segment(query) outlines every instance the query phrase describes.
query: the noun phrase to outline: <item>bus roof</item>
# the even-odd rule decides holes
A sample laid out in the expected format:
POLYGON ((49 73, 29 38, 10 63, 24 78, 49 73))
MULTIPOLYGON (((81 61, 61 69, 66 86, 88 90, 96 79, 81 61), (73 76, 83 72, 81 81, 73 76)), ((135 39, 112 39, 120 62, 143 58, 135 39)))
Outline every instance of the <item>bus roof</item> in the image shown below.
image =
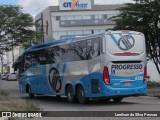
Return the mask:
POLYGON ((115 34, 119 33, 130 34, 139 34, 143 35, 143 33, 135 31, 125 30, 119 30, 115 31, 112 31, 104 33, 96 34, 87 35, 83 36, 72 36, 57 40, 53 40, 46 42, 36 45, 32 46, 27 49, 26 49, 24 53, 32 51, 38 49, 46 47, 57 44, 57 45, 63 43, 67 43, 76 41, 86 39, 84 38, 89 38, 101 36, 107 34, 115 34))
MULTIPOLYGON (((115 34, 122 33, 126 34, 124 33, 129 34, 139 34, 143 35, 143 33, 135 31, 125 30, 118 30, 116 31, 112 31, 104 33, 94 34, 82 36, 72 36, 57 40, 53 40, 46 42, 36 45, 30 47, 23 52, 22 57, 25 53, 33 51, 37 49, 48 47, 52 45, 56 45, 55 44, 57 45, 62 43, 66 43, 82 40, 87 38, 87 39, 100 36, 103 36, 107 34, 115 34)), ((19 62, 23 59, 19 59, 21 60, 16 61, 17 64, 19 62)))
POLYGON ((105 33, 108 34, 120 34, 118 33, 127 34, 139 34, 143 35, 143 33, 135 31, 127 30, 118 30, 114 31, 110 31, 105 33))
POLYGON ((89 38, 96 37, 97 35, 97 37, 104 34, 105 33, 100 33, 102 34, 95 34, 83 36, 72 36, 57 40, 54 40, 46 42, 36 45, 30 47, 26 49, 24 53, 29 52, 33 50, 46 47, 57 44, 57 45, 63 43, 67 43, 76 41, 86 39, 84 38, 89 38))

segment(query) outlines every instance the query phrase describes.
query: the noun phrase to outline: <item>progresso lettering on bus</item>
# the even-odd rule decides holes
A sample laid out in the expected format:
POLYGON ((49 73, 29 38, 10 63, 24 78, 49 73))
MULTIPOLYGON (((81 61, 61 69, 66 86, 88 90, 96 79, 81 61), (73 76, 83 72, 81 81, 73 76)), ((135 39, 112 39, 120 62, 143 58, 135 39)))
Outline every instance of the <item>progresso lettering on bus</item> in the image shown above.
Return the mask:
POLYGON ((142 64, 125 64, 123 65, 112 65, 111 69, 120 70, 125 69, 123 70, 129 69, 127 70, 136 69, 142 69, 143 65, 142 67, 142 64))

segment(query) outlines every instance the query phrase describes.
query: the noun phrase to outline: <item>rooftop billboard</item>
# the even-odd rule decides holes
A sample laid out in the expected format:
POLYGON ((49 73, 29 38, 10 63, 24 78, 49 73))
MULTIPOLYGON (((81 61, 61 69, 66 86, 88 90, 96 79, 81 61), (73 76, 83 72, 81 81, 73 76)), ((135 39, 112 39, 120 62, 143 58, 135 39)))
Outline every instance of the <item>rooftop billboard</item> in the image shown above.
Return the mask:
POLYGON ((59 9, 62 10, 82 10, 91 9, 91 0, 59 0, 59 9))

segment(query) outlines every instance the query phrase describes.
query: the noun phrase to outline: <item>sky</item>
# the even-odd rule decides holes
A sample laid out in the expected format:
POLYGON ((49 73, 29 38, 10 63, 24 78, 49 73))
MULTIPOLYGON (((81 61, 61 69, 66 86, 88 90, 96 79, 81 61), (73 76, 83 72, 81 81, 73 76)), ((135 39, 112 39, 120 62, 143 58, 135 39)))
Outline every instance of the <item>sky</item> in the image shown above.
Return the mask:
MULTIPOLYGON (((24 11, 29 13, 33 16, 35 16, 36 15, 49 6, 57 6, 58 4, 58 0, 0 0, 0 5, 9 4, 16 5, 20 5, 23 9, 24 7, 24 11)), ((95 4, 120 4, 124 3, 133 2, 133 0, 94 0, 95 2, 95 4)))

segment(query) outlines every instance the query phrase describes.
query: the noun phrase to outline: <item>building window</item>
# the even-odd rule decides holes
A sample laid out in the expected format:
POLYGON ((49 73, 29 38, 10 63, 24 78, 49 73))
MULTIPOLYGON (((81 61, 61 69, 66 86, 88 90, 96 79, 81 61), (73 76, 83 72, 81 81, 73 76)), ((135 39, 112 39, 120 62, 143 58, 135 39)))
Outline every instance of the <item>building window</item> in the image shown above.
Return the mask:
POLYGON ((83 35, 83 31, 82 31, 78 30, 80 31, 75 31, 75 35, 83 35))
POLYGON ((99 15, 97 13, 95 16, 95 19, 99 19, 99 15))
POLYGON ((67 17, 65 16, 61 16, 60 19, 63 20, 67 20, 67 17))
POLYGON ((85 15, 84 14, 83 19, 91 19, 91 15, 85 15))
POLYGON ((108 19, 109 19, 114 16, 116 15, 114 14, 108 14, 108 19))
POLYGON ((41 19, 37 21, 36 22, 36 31, 39 32, 43 32, 42 29, 42 20, 41 19))
POLYGON ((75 15, 75 20, 82 20, 83 18, 83 16, 81 15, 75 15))
POLYGON ((71 36, 75 35, 74 32, 75 31, 68 31, 68 35, 71 36))
POLYGON ((92 34, 92 31, 90 30, 85 30, 85 34, 92 34))
POLYGON ((95 15, 91 15, 91 19, 95 19, 95 15))
POLYGON ((61 22, 61 25, 64 25, 65 23, 66 22, 61 22))
POLYGON ((103 29, 102 30, 101 28, 100 33, 105 33, 107 31, 103 29))
POLYGON ((60 20, 60 16, 56 16, 56 19, 57 21, 60 20))
POLYGON ((103 15, 101 14, 96 14, 95 17, 95 19, 102 19, 103 17, 103 15))
POLYGON ((99 19, 103 19, 103 15, 101 14, 99 14, 99 19))
POLYGON ((103 16, 103 19, 107 19, 107 15, 105 13, 103 16))
POLYGON ((74 16, 72 15, 68 16, 67 15, 67 20, 75 20, 74 16))
POLYGON ((60 37, 60 38, 64 38, 68 36, 67 33, 67 31, 61 31, 60 33, 59 31, 60 37))
POLYGON ((98 29, 96 30, 94 30, 94 34, 96 34, 100 33, 100 30, 98 29))
POLYGON ((71 24, 74 25, 75 23, 75 21, 71 21, 71 24))
POLYGON ((53 39, 58 40, 56 39, 60 39, 60 33, 58 32, 53 32, 53 39))

